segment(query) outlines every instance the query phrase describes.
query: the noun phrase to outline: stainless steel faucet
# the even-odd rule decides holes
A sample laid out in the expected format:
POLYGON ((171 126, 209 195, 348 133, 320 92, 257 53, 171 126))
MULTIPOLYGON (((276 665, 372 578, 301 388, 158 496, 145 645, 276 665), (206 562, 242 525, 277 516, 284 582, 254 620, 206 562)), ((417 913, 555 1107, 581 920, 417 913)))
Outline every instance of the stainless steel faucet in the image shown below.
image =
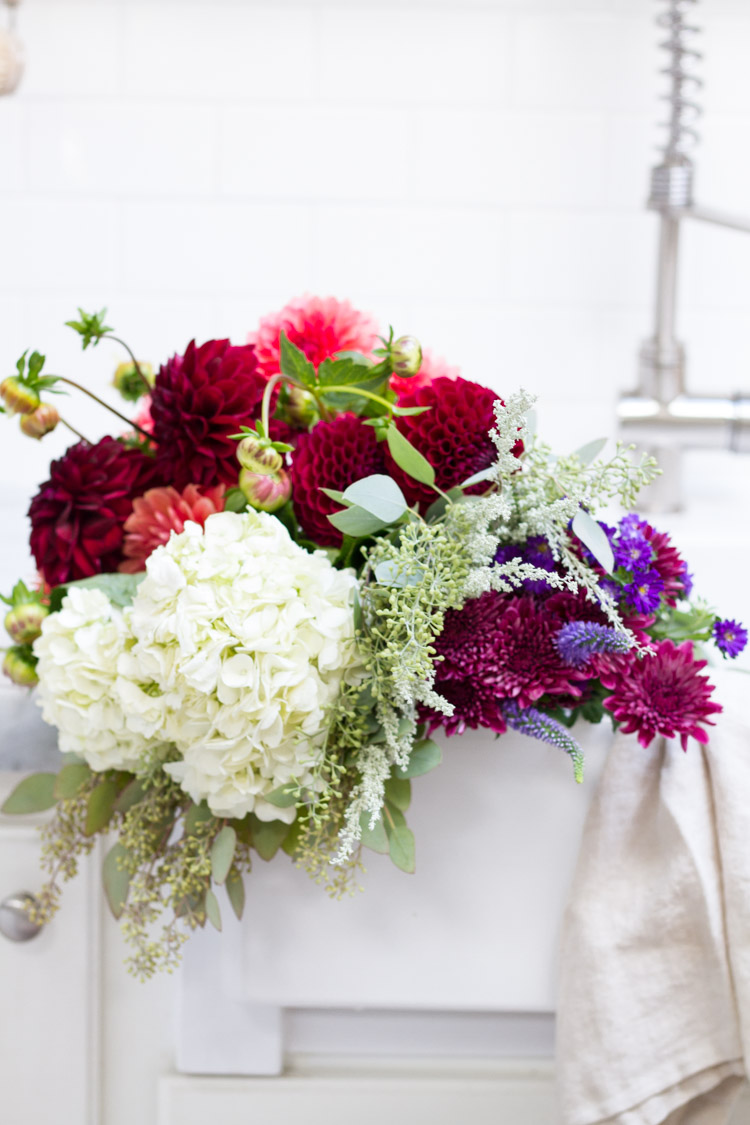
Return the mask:
POLYGON ((664 473, 648 488, 647 507, 657 511, 673 511, 681 509, 681 456, 686 449, 724 449, 750 453, 750 396, 738 393, 730 397, 688 394, 685 382, 685 350, 676 335, 678 255, 682 221, 692 219, 750 233, 750 220, 699 207, 693 200, 694 164, 690 154, 698 138, 694 123, 702 110, 695 99, 702 83, 692 70, 702 56, 691 45, 698 30, 687 21, 688 14, 699 0, 666 0, 667 9, 657 17, 657 23, 669 32, 661 47, 669 53, 669 64, 662 72, 669 77, 669 91, 663 98, 671 105, 661 162, 652 171, 648 208, 660 214, 660 227, 653 335, 643 343, 639 357, 639 386, 635 393, 622 396, 618 406, 619 431, 623 439, 647 448, 657 457, 664 473))

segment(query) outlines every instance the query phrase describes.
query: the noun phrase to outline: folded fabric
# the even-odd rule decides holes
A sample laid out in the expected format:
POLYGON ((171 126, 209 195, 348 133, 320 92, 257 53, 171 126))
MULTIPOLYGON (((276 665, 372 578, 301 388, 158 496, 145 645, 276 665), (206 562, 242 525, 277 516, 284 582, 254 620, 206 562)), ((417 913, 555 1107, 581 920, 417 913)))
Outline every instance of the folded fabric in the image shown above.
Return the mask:
POLYGON ((563 1125, 726 1125, 743 1084, 750 1047, 750 769, 749 675, 721 668, 711 671, 723 709, 706 748, 691 740, 686 754, 676 740, 655 742, 646 750, 631 736, 616 736, 586 823, 576 874, 563 926, 558 1012, 557 1061, 560 1114, 563 1125))

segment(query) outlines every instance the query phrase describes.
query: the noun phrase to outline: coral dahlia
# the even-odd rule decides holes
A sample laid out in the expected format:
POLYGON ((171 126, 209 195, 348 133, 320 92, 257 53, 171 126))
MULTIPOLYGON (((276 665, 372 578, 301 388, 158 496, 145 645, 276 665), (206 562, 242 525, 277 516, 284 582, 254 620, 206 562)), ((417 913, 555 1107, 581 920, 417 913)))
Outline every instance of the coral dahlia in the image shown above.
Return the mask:
POLYGON ((158 481, 158 469, 153 460, 139 449, 127 448, 110 436, 93 445, 83 442, 71 446, 62 457, 51 464, 50 479, 41 486, 28 509, 32 527, 30 542, 32 553, 45 582, 51 586, 117 569, 122 558, 123 526, 132 510, 133 499, 158 481))
POLYGON ((369 315, 354 309, 350 303, 330 297, 326 298, 303 296, 292 301, 281 310, 262 319, 257 331, 249 335, 248 342, 255 347, 260 372, 266 379, 280 371, 280 334, 282 329, 293 344, 300 348, 316 367, 325 359, 345 350, 359 351, 368 354, 377 344, 377 324, 369 315))
POLYGON ((154 437, 158 443, 157 460, 164 478, 180 490, 190 483, 209 486, 236 483, 239 471, 236 455, 236 443, 231 436, 239 431, 241 425, 250 425, 259 418, 266 381, 260 372, 253 348, 248 346, 235 347, 227 340, 212 340, 199 347, 192 341, 183 356, 175 356, 160 368, 150 402, 154 437))
POLYGON ((342 507, 321 491, 322 487, 342 491, 360 478, 384 471, 383 446, 378 444, 374 429, 349 413, 339 415, 331 421, 319 423, 310 433, 302 435, 292 457, 292 469, 294 484, 293 502, 296 516, 305 534, 317 544, 324 546, 339 546, 343 536, 328 520, 328 516, 342 507))
POLYGON ((124 523, 125 536, 123 550, 125 558, 118 568, 121 572, 134 573, 144 570, 146 560, 156 547, 167 543, 172 532, 179 534, 189 519, 203 527, 208 515, 224 510, 224 484, 202 490, 191 483, 181 493, 172 487, 151 488, 142 496, 134 500, 132 513, 124 523))
POLYGON ((657 735, 667 738, 680 737, 682 748, 687 749, 687 739, 691 736, 701 743, 709 741, 702 724, 715 725, 709 716, 722 710, 721 706, 709 699, 714 689, 707 676, 699 674, 707 662, 695 660, 692 642, 686 641, 678 646, 667 638, 654 645, 653 654, 640 658, 620 658, 621 664, 601 672, 601 683, 612 693, 602 702, 622 726, 623 733, 637 733, 639 743, 646 748, 657 735))

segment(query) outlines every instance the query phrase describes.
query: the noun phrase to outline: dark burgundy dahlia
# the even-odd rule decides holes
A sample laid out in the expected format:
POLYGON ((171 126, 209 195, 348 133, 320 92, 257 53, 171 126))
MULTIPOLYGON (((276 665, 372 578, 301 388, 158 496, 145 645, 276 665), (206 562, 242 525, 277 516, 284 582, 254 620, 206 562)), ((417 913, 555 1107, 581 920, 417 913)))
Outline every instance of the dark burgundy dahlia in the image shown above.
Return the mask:
POLYGON ((328 422, 321 422, 309 433, 301 436, 292 458, 293 498, 295 513, 302 529, 309 538, 322 546, 340 546, 343 536, 326 518, 343 507, 321 491, 322 487, 343 491, 351 484, 367 476, 384 472, 383 447, 377 441, 374 430, 352 414, 342 414, 328 422))
POLYGON ((110 436, 93 445, 81 442, 69 448, 61 458, 51 463, 49 480, 43 484, 31 503, 29 514, 32 527, 30 543, 32 553, 46 583, 52 586, 104 572, 115 571, 122 559, 123 526, 133 507, 133 499, 160 482, 155 462, 139 449, 128 448, 110 436))
MULTIPOLYGON (((499 398, 492 390, 462 378, 439 377, 428 385, 400 395, 397 404, 403 407, 429 407, 423 414, 397 418, 398 429, 422 454, 435 470, 436 484, 444 490, 449 490, 474 474, 489 467, 497 457, 497 451, 488 434, 495 424, 494 405, 499 398)), ((433 490, 409 478, 387 454, 388 473, 398 482, 410 504, 429 504, 436 498, 433 490)), ((482 492, 488 487, 486 483, 473 487, 469 492, 482 492)), ((523 450, 519 441, 517 454, 523 450)))
POLYGON ((183 356, 175 356, 161 367, 156 379, 151 404, 155 438, 158 443, 157 460, 166 483, 181 491, 189 484, 212 487, 218 484, 236 485, 239 469, 236 454, 237 443, 230 436, 239 432, 241 425, 251 425, 259 418, 266 381, 259 371, 254 349, 250 346, 232 346, 228 340, 212 340, 199 347, 192 341, 183 356))

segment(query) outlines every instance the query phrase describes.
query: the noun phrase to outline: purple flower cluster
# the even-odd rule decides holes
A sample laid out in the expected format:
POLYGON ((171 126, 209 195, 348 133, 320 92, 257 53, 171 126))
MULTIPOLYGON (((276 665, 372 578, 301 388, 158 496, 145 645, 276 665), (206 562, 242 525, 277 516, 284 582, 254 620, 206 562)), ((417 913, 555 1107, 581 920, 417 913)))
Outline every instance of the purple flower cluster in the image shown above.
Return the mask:
MULTIPOLYGON (((500 546, 495 555, 496 562, 501 563, 517 558, 524 562, 552 573, 556 570, 556 566, 549 543, 545 537, 540 535, 530 537, 525 544, 512 544, 500 546)), ((542 595, 550 592, 553 588, 543 579, 528 579, 522 583, 522 589, 528 593, 542 595)))
POLYGON ((515 700, 506 700, 501 707, 508 728, 562 749, 570 755, 574 766, 575 778, 578 783, 583 782, 583 768, 584 762, 582 750, 567 728, 554 719, 533 707, 521 708, 515 700))
POLYGON ((630 650, 631 643, 627 635, 609 626, 594 622, 572 621, 562 626, 555 639, 555 645, 566 664, 576 668, 584 667, 594 655, 604 653, 615 653, 624 654, 630 650))

